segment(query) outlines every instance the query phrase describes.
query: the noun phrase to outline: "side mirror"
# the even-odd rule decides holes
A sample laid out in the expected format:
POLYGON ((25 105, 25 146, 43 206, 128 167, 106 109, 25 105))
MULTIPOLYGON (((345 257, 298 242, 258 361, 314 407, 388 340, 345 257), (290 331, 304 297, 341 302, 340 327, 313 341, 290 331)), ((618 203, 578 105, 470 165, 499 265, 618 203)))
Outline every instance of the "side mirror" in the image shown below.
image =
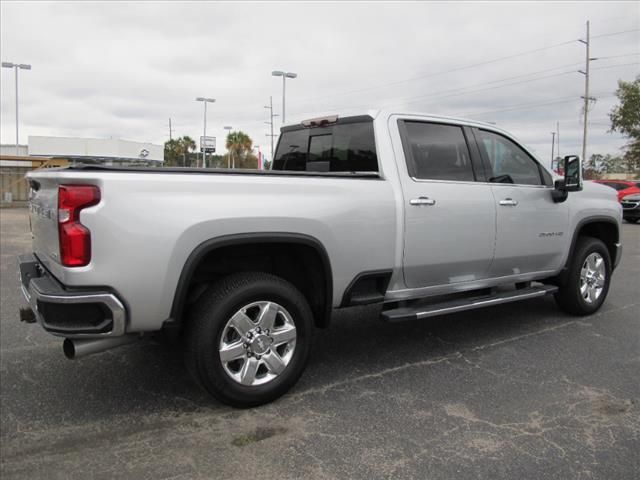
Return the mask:
POLYGON ((568 196, 568 192, 582 190, 582 167, 580 158, 575 155, 568 155, 570 156, 565 156, 562 162, 564 178, 560 180, 556 180, 554 184, 554 190, 552 190, 552 198, 554 202, 559 203, 564 202, 568 196))
POLYGON ((573 191, 578 191, 582 190, 582 167, 580 158, 575 155, 564 156, 563 162, 564 178, 564 190, 568 192, 573 191))

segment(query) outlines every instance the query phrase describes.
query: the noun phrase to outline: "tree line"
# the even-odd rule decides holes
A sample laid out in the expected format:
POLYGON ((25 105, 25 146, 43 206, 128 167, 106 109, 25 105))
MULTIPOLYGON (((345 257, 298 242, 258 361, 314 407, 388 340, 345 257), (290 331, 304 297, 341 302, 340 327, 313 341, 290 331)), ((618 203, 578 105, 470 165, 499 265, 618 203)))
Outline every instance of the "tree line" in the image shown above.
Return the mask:
MULTIPOLYGON (((207 167, 214 168, 229 168, 252 169, 258 168, 258 158, 253 152, 253 141, 245 132, 239 131, 232 131, 227 135, 225 143, 227 153, 223 155, 207 154, 207 167)), ((164 166, 171 167, 202 167, 202 154, 198 151, 196 142, 190 136, 184 136, 179 138, 169 140, 165 142, 164 149, 164 166)), ((270 162, 265 162, 263 168, 270 169, 270 162)))
POLYGON ((628 82, 620 80, 615 94, 619 102, 609 113, 611 124, 610 132, 619 132, 628 139, 628 143, 624 146, 620 155, 611 155, 593 154, 584 163, 584 179, 598 179, 607 174, 631 174, 636 178, 640 178, 640 75, 635 80, 628 82))

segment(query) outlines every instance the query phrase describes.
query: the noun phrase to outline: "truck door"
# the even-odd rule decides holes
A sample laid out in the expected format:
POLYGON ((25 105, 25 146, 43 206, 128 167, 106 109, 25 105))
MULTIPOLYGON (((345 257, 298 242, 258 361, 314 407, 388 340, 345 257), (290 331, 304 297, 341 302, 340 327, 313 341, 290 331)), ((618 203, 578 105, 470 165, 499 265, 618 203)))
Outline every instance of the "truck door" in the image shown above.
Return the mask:
POLYGON ((490 185, 483 181, 477 181, 480 166, 477 155, 477 145, 468 141, 473 139, 470 129, 461 125, 411 120, 398 120, 398 126, 405 160, 397 160, 403 190, 405 225, 403 264, 405 284, 410 288, 416 288, 445 285, 482 279, 487 277, 494 253, 496 218, 496 208, 490 185))
POLYGON ((501 277, 505 276, 555 270, 560 267, 571 236, 568 231, 568 202, 556 203, 552 200, 553 181, 550 174, 542 168, 535 159, 514 141, 496 132, 479 129, 473 129, 493 193, 497 212, 496 252, 490 271, 490 277, 501 277))

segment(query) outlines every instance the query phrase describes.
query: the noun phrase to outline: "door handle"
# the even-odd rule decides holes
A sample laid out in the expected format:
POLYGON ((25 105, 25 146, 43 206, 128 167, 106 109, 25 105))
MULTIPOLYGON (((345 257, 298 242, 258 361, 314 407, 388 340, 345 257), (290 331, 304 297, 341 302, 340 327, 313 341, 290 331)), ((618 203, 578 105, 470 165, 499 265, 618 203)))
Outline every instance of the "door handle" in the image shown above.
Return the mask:
POLYGON ((502 206, 517 206, 518 204, 519 203, 515 200, 511 198, 505 198, 507 199, 500 200, 499 203, 502 206))
POLYGON ((436 201, 435 200, 425 196, 422 196, 418 198, 411 199, 409 203, 413 206, 431 206, 435 205, 436 201))

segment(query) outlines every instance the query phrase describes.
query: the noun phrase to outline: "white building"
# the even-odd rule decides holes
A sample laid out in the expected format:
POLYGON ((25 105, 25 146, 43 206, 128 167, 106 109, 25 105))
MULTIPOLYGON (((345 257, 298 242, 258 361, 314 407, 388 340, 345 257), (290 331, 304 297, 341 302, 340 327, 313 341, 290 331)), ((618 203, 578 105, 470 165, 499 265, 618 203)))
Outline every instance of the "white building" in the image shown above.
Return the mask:
POLYGON ((161 145, 117 139, 76 138, 71 137, 29 136, 28 145, 28 156, 60 157, 65 158, 73 162, 100 163, 109 165, 115 163, 162 163, 164 159, 164 147, 161 145))

